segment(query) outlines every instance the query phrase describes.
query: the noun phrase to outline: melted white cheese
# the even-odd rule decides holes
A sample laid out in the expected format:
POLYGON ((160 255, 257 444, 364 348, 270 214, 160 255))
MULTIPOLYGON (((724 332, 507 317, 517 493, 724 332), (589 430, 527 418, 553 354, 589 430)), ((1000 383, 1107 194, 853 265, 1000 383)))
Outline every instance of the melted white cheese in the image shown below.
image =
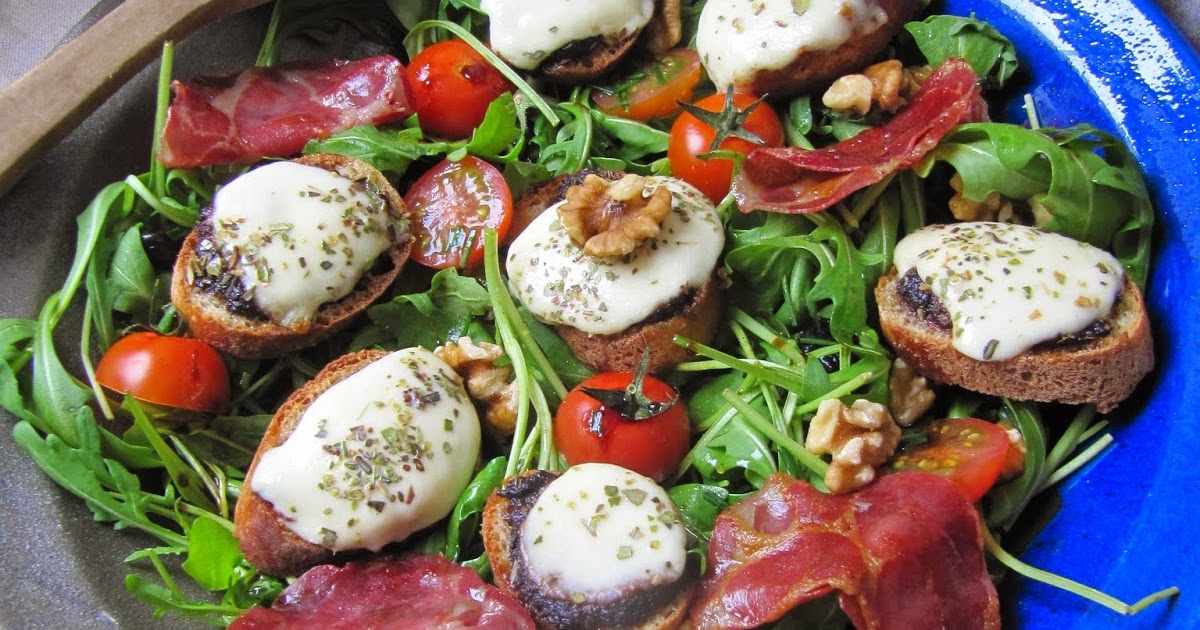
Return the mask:
POLYGON ((721 222, 711 202, 695 188, 679 180, 665 177, 649 177, 647 189, 664 185, 673 195, 672 211, 663 221, 659 235, 644 242, 631 254, 615 262, 588 256, 571 241, 558 218, 557 205, 549 207, 527 227, 511 245, 506 264, 514 291, 523 304, 540 320, 553 324, 566 324, 590 334, 614 334, 642 321, 675 297, 700 287, 711 277, 724 244, 724 233, 721 222))
POLYGON ((378 550, 386 544, 402 540, 446 516, 469 481, 480 449, 479 418, 457 374, 435 354, 420 348, 396 351, 374 362, 323 392, 307 409, 287 441, 263 454, 250 481, 251 488, 272 505, 287 527, 303 539, 335 551, 358 549, 378 550))
POLYGON ((914 267, 952 317, 952 345, 963 354, 977 360, 1004 360, 1017 356, 1037 344, 1080 331, 1095 320, 1108 318, 1124 281, 1122 266, 1112 255, 1096 247, 1056 234, 1020 225, 986 222, 974 222, 929 226, 911 233, 896 245, 893 264, 901 275, 914 267))
POLYGON ((548 56, 569 43, 597 36, 613 39, 620 39, 633 34, 648 23, 654 13, 654 0, 482 0, 481 9, 489 15, 490 31, 490 44, 495 52, 515 67, 527 70, 533 70, 548 56))
POLYGON ((276 324, 302 330, 308 326, 323 303, 335 301, 347 295, 380 254, 392 246, 393 222, 382 196, 365 185, 322 168, 285 161, 265 165, 236 178, 216 193, 211 218, 214 238, 221 256, 241 277, 241 283, 254 304, 276 324))
POLYGON ((531 575, 554 595, 564 599, 605 603, 619 598, 623 588, 669 583, 681 577, 686 561, 686 536, 677 511, 664 490, 649 478, 615 465, 589 462, 572 467, 546 487, 522 524, 520 546, 531 575))
POLYGON ((887 21, 887 13, 872 0, 709 0, 702 10, 698 25, 696 47, 707 72, 720 92, 730 85, 749 85, 758 71, 781 69, 791 64, 802 52, 828 50, 838 47, 856 37, 872 32, 887 21))

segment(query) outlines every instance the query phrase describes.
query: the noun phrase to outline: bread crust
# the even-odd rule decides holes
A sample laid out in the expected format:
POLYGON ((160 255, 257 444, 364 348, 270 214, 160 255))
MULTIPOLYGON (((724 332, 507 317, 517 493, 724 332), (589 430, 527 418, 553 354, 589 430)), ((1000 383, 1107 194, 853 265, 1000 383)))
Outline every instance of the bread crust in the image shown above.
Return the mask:
POLYGON ((303 539, 290 529, 271 503, 252 490, 252 481, 259 462, 265 452, 284 443, 293 432, 307 408, 323 393, 368 365, 386 356, 388 352, 377 350, 363 350, 345 355, 326 365, 314 378, 291 394, 281 405, 270 422, 247 472, 242 492, 235 507, 234 520, 234 534, 247 561, 265 574, 282 577, 296 575, 313 566, 330 562, 334 555, 333 551, 303 539))
POLYGON ((833 49, 804 51, 791 63, 782 68, 771 70, 759 70, 746 88, 757 95, 786 96, 822 88, 841 76, 859 71, 880 55, 888 43, 917 12, 918 4, 915 0, 876 0, 887 16, 887 20, 874 31, 854 35, 845 43, 833 49))
POLYGON ((572 43, 551 55, 539 68, 542 75, 552 82, 568 85, 582 84, 593 80, 605 74, 628 54, 636 42, 641 30, 630 35, 614 40, 597 37, 572 43))
MULTIPOLYGON (((514 535, 507 518, 511 505, 509 500, 494 491, 487 500, 483 513, 481 526, 484 545, 492 569, 495 585, 520 601, 521 595, 513 588, 514 560, 508 550, 514 535)), ((694 584, 689 584, 666 606, 639 624, 620 628, 613 627, 607 630, 669 630, 679 627, 686 618, 692 594, 695 588, 694 584)), ((518 474, 505 480, 504 485, 510 484, 515 478, 547 473, 534 470, 518 474)), ((540 630, 559 630, 553 626, 534 618, 540 630)))
POLYGON ((391 208, 406 218, 395 244, 384 253, 391 261, 391 268, 379 274, 366 273, 352 292, 336 302, 323 305, 308 328, 302 330, 282 326, 263 318, 248 317, 230 311, 222 297, 199 289, 189 282, 189 272, 200 237, 199 225, 184 240, 174 266, 171 284, 171 301, 188 324, 189 329, 194 336, 232 355, 245 358, 265 358, 274 357, 317 344, 347 326, 389 288, 399 275, 409 255, 411 240, 407 227, 407 211, 402 198, 379 171, 358 159, 331 154, 315 154, 296 158, 295 162, 327 169, 353 179, 365 179, 380 192, 391 208))
POLYGON ((717 277, 712 277, 696 290, 687 304, 676 314, 662 320, 637 324, 619 333, 604 335, 590 334, 569 326, 561 325, 555 328, 580 361, 595 372, 620 371, 631 372, 636 370, 645 351, 649 350, 648 372, 659 373, 692 358, 692 351, 673 342, 677 335, 699 343, 707 344, 714 338, 721 319, 723 300, 717 277))
POLYGON ((1149 320, 1141 292, 1135 283, 1127 278, 1111 321, 1111 333, 1081 344, 1039 347, 1005 361, 979 361, 962 354, 952 347, 950 333, 918 317, 902 299, 897 289, 899 275, 894 268, 875 288, 882 332, 897 354, 923 375, 940 382, 957 385, 969 390, 1015 399, 1074 404, 1095 404, 1100 413, 1108 413, 1132 393, 1138 384, 1154 367, 1154 355, 1149 320))

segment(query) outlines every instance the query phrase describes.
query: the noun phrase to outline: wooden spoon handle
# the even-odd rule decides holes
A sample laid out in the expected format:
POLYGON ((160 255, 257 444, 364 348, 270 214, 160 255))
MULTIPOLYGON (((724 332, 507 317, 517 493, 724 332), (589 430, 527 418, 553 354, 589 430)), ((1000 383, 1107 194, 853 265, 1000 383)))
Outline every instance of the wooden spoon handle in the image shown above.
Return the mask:
POLYGON ((206 23, 261 3, 267 0, 125 0, 121 4, 72 41, 60 48, 24 76, 0 91, 0 195, 5 194, 42 156, 128 80, 155 57, 164 41, 180 39, 206 23))

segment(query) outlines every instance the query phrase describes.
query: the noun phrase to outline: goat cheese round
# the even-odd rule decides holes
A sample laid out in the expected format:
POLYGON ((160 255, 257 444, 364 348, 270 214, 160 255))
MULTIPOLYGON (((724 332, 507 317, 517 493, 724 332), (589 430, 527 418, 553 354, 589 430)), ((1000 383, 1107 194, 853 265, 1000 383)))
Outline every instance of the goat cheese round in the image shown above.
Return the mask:
POLYGON ((647 178, 647 193, 655 187, 664 186, 672 193, 672 210, 662 222, 660 234, 643 242, 630 254, 614 262, 586 255, 581 248, 573 243, 559 220, 556 204, 545 210, 511 244, 506 264, 513 290, 521 302, 543 322, 568 325, 589 334, 616 334, 646 319, 658 309, 680 295, 700 287, 712 276, 724 244, 723 225, 714 207, 701 192, 679 179, 652 176, 647 178))
POLYGON ((216 193, 210 218, 214 240, 227 271, 239 276, 246 297, 272 321, 283 326, 302 329, 310 324, 322 304, 340 299, 350 293, 379 256, 394 244, 394 220, 383 197, 363 181, 356 181, 322 168, 286 161, 264 165, 234 179, 216 193))
POLYGON ((635 33, 649 22, 654 12, 654 0, 537 0, 482 0, 480 7, 489 17, 490 29, 490 43, 494 51, 512 65, 525 70, 533 70, 547 57, 570 43, 598 36, 608 39, 620 39, 635 33))
POLYGON ((872 32, 887 22, 887 13, 872 0, 708 0, 701 12, 698 24, 696 47, 709 76, 720 92, 730 85, 745 85, 752 82, 756 73, 763 70, 777 70, 792 64, 802 52, 836 49, 856 36, 872 32))
POLYGON ((952 324, 952 344, 959 352, 977 360, 1004 360, 1014 357, 1037 345, 1083 329, 1096 320, 1108 318, 1125 280, 1121 265, 1109 252, 1061 235, 1026 226, 993 222, 969 222, 928 226, 903 237, 894 250, 894 265, 901 275, 913 268, 949 313, 952 324))
POLYGON ((447 516, 471 477, 480 448, 480 425, 476 411, 458 376, 445 362, 428 350, 415 348, 394 352, 370 364, 328 389, 312 402, 284 443, 263 453, 250 481, 251 488, 274 507, 284 524, 303 539, 335 551, 358 549, 378 550, 388 543, 399 541, 447 516))
POLYGON ((531 576, 559 598, 575 601, 608 602, 619 598, 625 588, 669 583, 681 577, 686 563, 686 536, 677 510, 665 491, 651 479, 622 467, 603 463, 586 463, 570 468, 546 487, 524 520, 520 532, 520 548, 531 576))

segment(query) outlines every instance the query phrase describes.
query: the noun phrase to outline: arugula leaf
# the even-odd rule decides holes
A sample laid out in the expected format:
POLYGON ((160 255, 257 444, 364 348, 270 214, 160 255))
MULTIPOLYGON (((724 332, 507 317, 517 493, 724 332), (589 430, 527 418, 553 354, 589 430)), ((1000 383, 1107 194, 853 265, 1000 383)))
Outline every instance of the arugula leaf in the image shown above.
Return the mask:
POLYGON ((120 237, 109 267, 109 286, 113 289, 112 308, 128 314, 146 313, 153 307, 158 289, 156 275, 142 244, 142 235, 140 226, 132 226, 120 237))
POLYGON ((20 421, 13 428, 14 441, 29 454, 35 463, 60 486, 84 500, 102 520, 116 521, 119 527, 134 527, 154 536, 168 545, 183 546, 187 542, 183 536, 152 521, 146 513, 155 497, 140 490, 138 478, 115 461, 102 459, 100 448, 100 440, 95 420, 90 408, 83 407, 76 416, 74 434, 78 436, 80 446, 72 447, 57 435, 48 435, 43 438, 28 422, 20 421))
MULTIPOLYGON (((387 334, 376 339, 391 347, 399 348, 421 346, 431 350, 437 346, 462 336, 474 319, 488 313, 490 306, 487 291, 476 279, 460 275, 454 268, 439 271, 433 277, 428 291, 398 296, 391 301, 371 307, 367 312, 372 322, 387 334)), ((356 347, 364 347, 355 342, 356 347)))
POLYGON ((503 483, 507 466, 507 457, 499 456, 489 461, 475 476, 460 496, 447 523, 445 538, 444 555, 453 561, 459 561, 459 551, 469 546, 478 529, 478 520, 489 497, 503 483))
POLYGON ((699 547, 706 548, 708 544, 715 521, 720 512, 737 501, 727 489, 719 486, 693 483, 676 485, 667 491, 672 502, 679 510, 682 523, 690 536, 699 543, 699 547))
POLYGON ((443 155, 455 147, 453 143, 426 141, 420 128, 412 127, 396 130, 383 130, 371 125, 363 125, 335 134, 324 140, 314 140, 307 143, 303 153, 333 153, 363 160, 380 170, 403 175, 411 163, 419 158, 443 155))
POLYGON ((945 15, 934 15, 921 22, 908 22, 904 27, 913 37, 931 67, 937 67, 948 58, 957 57, 966 59, 978 76, 983 78, 995 88, 1002 88, 1011 77, 1019 65, 1013 44, 993 26, 976 18, 945 15))
POLYGON ((994 192, 1012 199, 1029 201, 1041 227, 1109 250, 1119 259, 1132 279, 1143 288, 1148 274, 1153 211, 1142 176, 1133 157, 1118 139, 1086 125, 1063 129, 1031 130, 1007 123, 974 123, 962 125, 950 134, 913 170, 926 178, 936 162, 943 161, 951 165, 962 178, 964 198, 980 202, 994 192))
POLYGON ((211 516, 205 515, 194 520, 188 531, 188 548, 186 560, 182 563, 182 567, 200 586, 211 591, 222 591, 231 587, 236 580, 235 568, 244 558, 228 522, 222 523, 211 516))

